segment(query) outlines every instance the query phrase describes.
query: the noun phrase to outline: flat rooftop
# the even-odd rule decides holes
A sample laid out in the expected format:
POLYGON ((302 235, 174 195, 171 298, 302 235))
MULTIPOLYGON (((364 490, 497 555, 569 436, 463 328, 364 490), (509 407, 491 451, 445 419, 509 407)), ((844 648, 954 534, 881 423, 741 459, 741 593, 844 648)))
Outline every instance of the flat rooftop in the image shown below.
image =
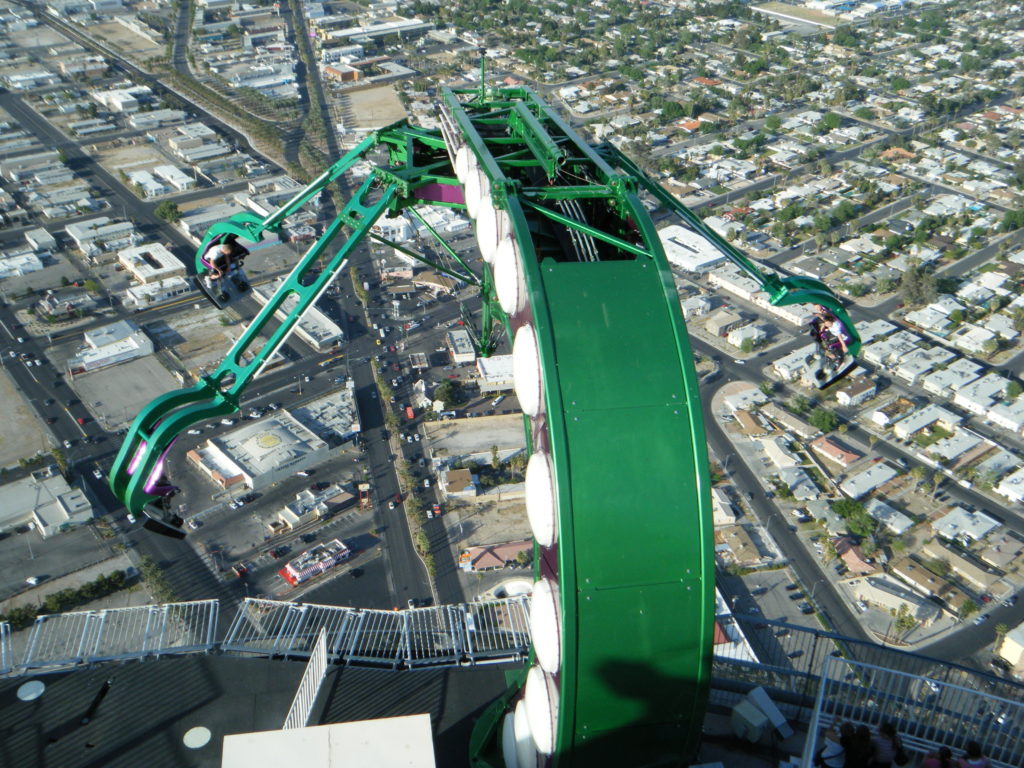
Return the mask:
MULTIPOLYGON (((36 701, 22 702, 15 693, 30 677, 15 677, 0 681, 0 717, 4 724, 0 738, 0 764, 25 768, 56 766, 63 768, 221 768, 225 735, 280 730, 306 665, 304 661, 273 661, 210 655, 100 665, 90 669, 39 676, 47 688, 36 701), (206 746, 192 750, 183 744, 184 733, 197 726, 209 729, 213 736, 206 746), (81 719, 107 680, 113 681, 90 723, 82 726, 81 719)), ((331 666, 308 725, 348 722, 425 713, 430 716, 437 766, 468 767, 468 739, 475 716, 504 689, 504 670, 501 666, 392 672, 331 666)))

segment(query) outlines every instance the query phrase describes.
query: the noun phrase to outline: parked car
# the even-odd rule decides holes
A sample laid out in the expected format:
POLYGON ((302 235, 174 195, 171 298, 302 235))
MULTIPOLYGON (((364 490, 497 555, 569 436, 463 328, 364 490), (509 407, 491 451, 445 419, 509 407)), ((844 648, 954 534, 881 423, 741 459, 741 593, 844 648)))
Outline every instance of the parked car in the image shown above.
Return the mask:
POLYGON ((98 468, 97 468, 93 470, 93 476, 97 479, 102 479, 103 475, 102 471, 98 468))

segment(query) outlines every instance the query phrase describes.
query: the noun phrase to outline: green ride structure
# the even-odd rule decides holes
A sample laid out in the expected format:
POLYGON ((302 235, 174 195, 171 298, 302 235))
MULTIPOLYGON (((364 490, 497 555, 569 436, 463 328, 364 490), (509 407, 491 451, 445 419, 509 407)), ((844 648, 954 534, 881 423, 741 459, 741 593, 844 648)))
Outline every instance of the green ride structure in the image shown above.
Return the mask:
POLYGON ((850 329, 847 358, 827 371, 830 382, 850 367, 861 345, 840 301, 821 281, 764 273, 610 145, 590 146, 528 88, 443 90, 437 131, 400 122, 370 135, 276 212, 263 219, 244 213, 211 227, 197 253, 197 271, 203 275, 205 250, 228 236, 255 243, 362 159, 381 159, 218 366, 192 387, 160 395, 142 411, 129 430, 111 471, 110 486, 131 513, 145 512, 148 527, 183 537, 182 522, 169 511, 170 486, 162 465, 177 436, 193 424, 238 412, 247 386, 340 272, 354 248, 366 237, 387 242, 370 231, 379 218, 431 204, 465 209, 473 220, 482 261, 471 266, 437 236, 437 241, 457 267, 449 268, 392 242, 388 244, 479 290, 484 310, 477 338, 480 354, 490 354, 502 329, 512 341, 515 390, 524 413, 529 459, 526 475, 527 512, 537 548, 530 624, 534 643, 529 667, 508 673, 509 689, 479 718, 470 745, 473 762, 484 767, 684 764, 696 753, 708 693, 714 606, 710 476, 696 370, 672 275, 642 196, 654 199, 761 285, 774 305, 809 303, 825 306, 850 329), (286 301, 293 302, 283 323, 270 320, 286 301))

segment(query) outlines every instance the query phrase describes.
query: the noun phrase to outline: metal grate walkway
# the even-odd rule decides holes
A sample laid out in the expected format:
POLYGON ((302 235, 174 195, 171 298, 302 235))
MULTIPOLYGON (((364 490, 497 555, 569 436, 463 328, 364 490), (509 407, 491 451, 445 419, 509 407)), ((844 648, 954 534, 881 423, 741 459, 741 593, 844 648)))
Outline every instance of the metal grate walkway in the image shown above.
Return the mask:
POLYGON ((250 598, 242 603, 222 641, 215 636, 220 602, 213 600, 39 616, 27 633, 20 659, 14 650, 8 624, 0 622, 0 674, 23 674, 36 671, 175 654, 208 652, 219 647, 223 652, 276 657, 309 657, 321 628, 325 632, 328 660, 337 664, 400 668, 491 663, 522 660, 530 649, 529 597, 523 596, 492 601, 394 611, 305 604, 250 598))
POLYGON ((517 597, 493 601, 395 611, 351 608, 248 599, 242 604, 220 648, 227 652, 308 657, 321 629, 326 631, 328 659, 349 664, 405 668, 517 660, 523 658, 531 646, 528 597, 517 597))

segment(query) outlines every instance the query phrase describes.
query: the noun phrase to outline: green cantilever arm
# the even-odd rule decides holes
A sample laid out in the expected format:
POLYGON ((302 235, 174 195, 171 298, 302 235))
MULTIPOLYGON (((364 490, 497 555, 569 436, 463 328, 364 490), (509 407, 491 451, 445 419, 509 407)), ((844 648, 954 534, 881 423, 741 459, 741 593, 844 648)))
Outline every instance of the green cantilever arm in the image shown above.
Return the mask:
POLYGON ((140 512, 145 505, 166 495, 170 488, 161 479, 164 457, 178 435, 192 424, 236 412, 245 388, 288 337, 304 313, 313 306, 328 285, 340 271, 351 251, 385 212, 395 196, 395 187, 388 187, 371 203, 368 198, 376 180, 371 176, 308 251, 231 349, 226 358, 212 374, 205 376, 193 387, 164 394, 154 400, 136 418, 114 462, 109 479, 111 489, 123 501, 130 512, 140 512), (329 257, 322 271, 306 286, 302 279, 317 262, 346 224, 353 230, 341 247, 329 257), (250 349, 278 310, 289 300, 295 300, 285 320, 279 324, 261 348, 250 349))
POLYGON ((709 227, 695 214, 642 172, 639 167, 612 145, 605 144, 600 147, 602 154, 609 157, 611 162, 627 170, 634 175, 640 185, 651 194, 664 206, 682 218, 689 227, 714 246, 744 273, 756 281, 767 294, 772 305, 779 306, 804 303, 817 304, 825 307, 841 320, 849 335, 848 350, 850 357, 858 356, 863 343, 841 300, 821 281, 815 278, 795 276, 787 277, 764 273, 742 253, 709 227))

